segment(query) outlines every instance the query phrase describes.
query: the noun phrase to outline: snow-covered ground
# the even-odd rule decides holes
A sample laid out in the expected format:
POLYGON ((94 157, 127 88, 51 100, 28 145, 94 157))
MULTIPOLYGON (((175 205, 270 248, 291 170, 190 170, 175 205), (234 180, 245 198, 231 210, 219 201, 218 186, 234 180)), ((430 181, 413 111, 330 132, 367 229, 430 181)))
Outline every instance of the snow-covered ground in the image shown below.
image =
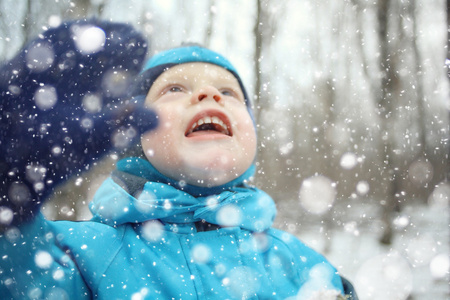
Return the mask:
POLYGON ((333 214, 333 221, 325 222, 325 218, 306 216, 299 206, 295 210, 295 204, 286 202, 278 205, 279 214, 276 221, 276 226, 295 234, 308 245, 325 255, 338 269, 344 276, 351 280, 355 287, 361 300, 377 299, 390 300, 431 300, 450 299, 449 284, 449 212, 448 205, 437 205, 413 204, 405 207, 394 219, 394 238, 392 244, 388 246, 380 244, 378 240, 381 234, 380 223, 377 219, 378 209, 374 204, 367 203, 344 203, 335 205, 335 211, 346 212, 338 218, 333 214))

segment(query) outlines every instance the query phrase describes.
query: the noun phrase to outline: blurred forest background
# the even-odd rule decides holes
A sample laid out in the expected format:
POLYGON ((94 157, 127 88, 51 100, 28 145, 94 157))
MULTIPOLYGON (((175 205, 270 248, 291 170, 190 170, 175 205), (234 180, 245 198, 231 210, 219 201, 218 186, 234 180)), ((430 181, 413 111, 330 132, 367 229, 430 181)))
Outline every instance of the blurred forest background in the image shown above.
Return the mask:
MULTIPOLYGON (((390 291, 383 280, 379 283, 385 294, 381 294, 359 287, 363 299, 420 299, 443 299, 448 296, 448 225, 450 186, 448 182, 449 168, 449 127, 450 105, 449 94, 448 3, 444 0, 204 0, 108 0, 13 0, 0 0, 0 60, 8 60, 28 41, 47 28, 58 25, 65 20, 93 17, 132 24, 149 39, 149 55, 185 42, 200 43, 225 55, 237 67, 253 100, 255 117, 258 124, 259 150, 257 160, 258 171, 254 183, 274 197, 279 208, 278 227, 296 234, 324 253, 356 282, 365 282, 361 265, 378 264, 368 258, 385 253, 378 263, 382 265, 399 255, 406 262, 397 271, 426 270, 426 275, 411 275, 410 280, 390 291), (432 269, 433 262, 442 267, 432 269), (429 288, 438 293, 430 296, 429 288), (362 250, 360 242, 366 243, 366 248, 362 250)), ((92 168, 92 173, 81 174, 68 183, 44 209, 48 218, 79 219, 89 218, 86 206, 97 186, 110 171, 117 157, 113 155, 92 168)), ((404 275, 386 278, 386 271, 380 270, 379 276, 391 283, 404 275)))

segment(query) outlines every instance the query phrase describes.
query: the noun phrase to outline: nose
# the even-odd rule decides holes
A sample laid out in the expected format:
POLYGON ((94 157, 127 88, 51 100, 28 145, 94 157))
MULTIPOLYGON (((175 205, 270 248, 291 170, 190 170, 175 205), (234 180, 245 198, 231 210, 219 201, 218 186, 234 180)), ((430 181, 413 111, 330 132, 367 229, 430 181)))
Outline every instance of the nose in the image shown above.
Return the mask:
POLYGON ((199 102, 204 100, 211 99, 217 102, 218 102, 222 99, 220 93, 215 87, 211 86, 207 86, 199 89, 192 97, 194 102, 199 102))

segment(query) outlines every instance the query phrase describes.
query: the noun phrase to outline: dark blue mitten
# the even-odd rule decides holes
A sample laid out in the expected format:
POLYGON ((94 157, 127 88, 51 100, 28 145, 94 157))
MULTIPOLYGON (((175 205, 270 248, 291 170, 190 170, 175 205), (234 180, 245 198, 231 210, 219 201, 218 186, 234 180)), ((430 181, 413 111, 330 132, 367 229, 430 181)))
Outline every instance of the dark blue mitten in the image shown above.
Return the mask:
POLYGON ((109 150, 128 148, 139 138, 140 134, 155 127, 157 123, 155 113, 144 107, 142 98, 127 97, 131 83, 140 70, 146 54, 146 40, 129 25, 92 20, 68 22, 46 31, 22 50, 15 58, 0 67, 0 172, 1 180, 0 225, 22 222, 33 217, 44 199, 51 193, 54 187, 72 175, 85 169, 109 150))

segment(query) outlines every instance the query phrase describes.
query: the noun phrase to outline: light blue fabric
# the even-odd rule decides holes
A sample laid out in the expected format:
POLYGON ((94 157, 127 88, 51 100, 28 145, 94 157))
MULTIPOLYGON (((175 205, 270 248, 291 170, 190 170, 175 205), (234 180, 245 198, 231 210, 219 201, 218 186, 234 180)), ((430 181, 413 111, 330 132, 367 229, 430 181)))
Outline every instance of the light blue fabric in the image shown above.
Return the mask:
POLYGON ((187 193, 197 189, 188 186, 182 191, 161 177, 139 159, 132 158, 118 163, 120 170, 133 169, 136 174, 145 174, 157 180, 145 184, 142 194, 134 197, 112 179, 106 180, 96 195, 92 208, 95 214, 94 221, 84 222, 56 221, 52 222, 39 217, 29 224, 25 224, 19 228, 21 235, 6 233, 0 237, 0 249, 2 256, 0 263, 0 295, 5 298, 24 299, 34 298, 73 299, 135 299, 284 299, 297 296, 304 299, 318 289, 343 291, 341 280, 335 269, 319 254, 306 246, 290 234, 270 227, 275 212, 272 200, 265 194, 255 189, 250 189, 243 183, 248 174, 230 186, 220 187, 220 194, 209 194, 202 188, 198 190, 202 195, 197 197, 187 193), (205 218, 209 222, 225 226, 217 230, 198 232, 193 222, 205 218))
POLYGON ((186 192, 196 197, 198 197, 219 194, 222 192, 238 186, 246 186, 245 184, 254 176, 255 170, 254 163, 239 177, 223 185, 211 187, 203 187, 186 184, 186 183, 169 178, 158 171, 148 160, 137 157, 128 157, 117 162, 116 167, 119 170, 143 178, 148 181, 165 183, 176 188, 186 192))
POLYGON ((193 62, 205 62, 214 64, 222 67, 237 74, 237 71, 229 61, 224 57, 220 54, 206 48, 201 47, 197 46, 189 46, 185 47, 174 48, 169 50, 163 51, 155 55, 144 64, 143 72, 158 65, 171 64, 173 63, 178 64, 193 62))
POLYGON ((104 182, 97 192, 93 200, 90 204, 90 208, 93 215, 93 220, 111 225, 121 225, 127 223, 139 223, 151 220, 158 220, 164 223, 177 224, 177 228, 185 228, 194 227, 194 222, 203 221, 222 226, 236 226, 250 231, 261 232, 267 230, 272 226, 276 213, 275 205, 271 197, 259 189, 247 187, 243 185, 244 180, 253 175, 253 167, 235 180, 223 186, 213 187, 217 194, 212 194, 207 191, 213 189, 183 184, 183 191, 173 185, 181 185, 157 171, 148 161, 140 158, 127 158, 118 162, 118 169, 123 171, 132 170, 133 174, 144 175, 148 181, 144 186, 142 191, 137 198, 131 195, 119 185, 110 178, 104 182))
POLYGON ((151 220, 159 220, 164 223, 177 224, 177 226, 194 226, 194 222, 205 220, 210 223, 219 225, 236 226, 252 231, 261 232, 271 227, 276 213, 275 205, 270 197, 262 191, 251 188, 235 188, 231 191, 225 191, 218 195, 197 198, 166 184, 151 182, 146 183, 142 192, 137 198, 130 195, 121 187, 109 177, 99 189, 93 202, 91 202, 90 208, 94 216, 92 220, 115 226, 130 223, 139 223, 151 220), (224 219, 224 215, 228 213, 232 219, 224 219))

